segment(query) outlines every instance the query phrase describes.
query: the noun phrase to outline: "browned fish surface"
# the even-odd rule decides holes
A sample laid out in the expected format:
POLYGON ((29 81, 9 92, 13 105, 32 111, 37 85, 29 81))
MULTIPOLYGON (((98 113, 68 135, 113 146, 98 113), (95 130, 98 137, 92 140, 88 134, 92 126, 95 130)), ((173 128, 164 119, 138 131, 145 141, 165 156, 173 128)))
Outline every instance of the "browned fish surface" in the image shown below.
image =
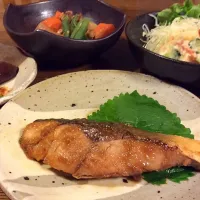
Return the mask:
POLYGON ((29 158, 44 162, 57 170, 61 170, 69 174, 78 179, 85 178, 103 178, 108 177, 131 176, 139 175, 144 172, 157 171, 162 170, 176 166, 192 166, 199 170, 200 166, 200 142, 190 139, 177 136, 172 136, 144 131, 135 128, 127 125, 116 123, 100 123, 89 121, 85 119, 67 120, 60 120, 52 119, 50 120, 39 120, 29 124, 24 130, 20 142, 21 147, 29 158))

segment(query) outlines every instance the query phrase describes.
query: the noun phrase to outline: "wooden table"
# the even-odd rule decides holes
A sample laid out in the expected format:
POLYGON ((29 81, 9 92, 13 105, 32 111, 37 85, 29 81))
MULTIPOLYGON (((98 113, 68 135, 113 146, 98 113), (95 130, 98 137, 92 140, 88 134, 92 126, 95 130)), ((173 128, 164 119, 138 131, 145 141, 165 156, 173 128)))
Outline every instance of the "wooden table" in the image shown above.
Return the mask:
MULTIPOLYGON (((113 48, 108 51, 98 60, 95 63, 81 66, 75 68, 59 70, 43 70, 39 69, 38 74, 33 84, 37 83, 48 78, 58 75, 75 71, 94 69, 120 69, 133 71, 136 70, 138 66, 135 64, 134 66, 134 61, 129 51, 128 47, 124 33, 123 33, 120 40, 113 48)), ((166 0, 164 1, 158 0, 106 0, 104 1, 124 11, 127 15, 127 20, 145 12, 159 10, 164 8, 176 2, 183 2, 180 0, 177 1, 173 0, 166 0)), ((12 2, 16 4, 24 4, 32 2, 36 2, 38 0, 1 0, 0 3, 0 43, 14 45, 14 44, 5 31, 2 20, 5 7, 8 2, 12 2)), ((7 200, 9 199, 0 188, 0 200, 7 200)), ((195 90, 196 89, 191 88, 192 91, 200 97, 199 91, 195 90)), ((194 0, 195 3, 200 3, 200 0, 194 0)))

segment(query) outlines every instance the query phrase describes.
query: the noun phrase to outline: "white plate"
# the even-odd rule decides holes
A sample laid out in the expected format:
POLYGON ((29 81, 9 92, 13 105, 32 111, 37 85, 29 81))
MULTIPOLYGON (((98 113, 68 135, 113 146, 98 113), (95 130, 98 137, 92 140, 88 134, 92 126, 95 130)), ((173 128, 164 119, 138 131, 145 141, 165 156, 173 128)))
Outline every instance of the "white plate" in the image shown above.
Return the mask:
POLYGON ((137 184, 131 181, 127 183, 123 183, 122 178, 103 180, 77 181, 67 179, 61 174, 52 170, 48 167, 27 159, 20 147, 18 141, 23 127, 34 120, 40 118, 68 118, 85 117, 106 100, 122 93, 129 92, 136 90, 141 94, 145 94, 157 100, 171 111, 176 112, 182 120, 192 120, 200 117, 200 100, 192 94, 183 89, 163 82, 150 76, 146 76, 141 74, 115 70, 107 71, 86 71, 58 76, 39 83, 27 89, 4 106, 0 112, 0 161, 1 165, 0 170, 0 183, 3 189, 10 198, 18 200, 67 200, 92 200, 96 199, 107 200, 127 200, 131 199, 148 200, 172 199, 185 200, 193 199, 200 200, 200 192, 199 188, 200 182, 200 173, 180 184, 176 184, 169 181, 167 184, 160 186, 154 186, 143 181, 137 184))
POLYGON ((5 84, 0 84, 0 87, 5 86, 11 91, 6 95, 5 96, 0 98, 0 105, 4 104, 5 103, 12 98, 25 89, 32 83, 35 78, 37 74, 37 65, 34 59, 27 57, 26 57, 21 53, 14 47, 1 44, 0 45, 0 61, 4 61, 12 64, 16 66, 18 66, 19 70, 17 74, 14 78, 9 81, 4 83, 5 84))

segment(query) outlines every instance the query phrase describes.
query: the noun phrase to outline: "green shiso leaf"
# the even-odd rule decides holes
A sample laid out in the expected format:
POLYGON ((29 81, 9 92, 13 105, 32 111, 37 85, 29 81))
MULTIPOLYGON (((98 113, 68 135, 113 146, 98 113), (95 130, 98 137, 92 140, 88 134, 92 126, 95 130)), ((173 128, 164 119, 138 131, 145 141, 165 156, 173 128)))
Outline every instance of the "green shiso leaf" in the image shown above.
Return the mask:
POLYGON ((191 133, 190 129, 186 128, 181 124, 181 120, 177 116, 176 114, 169 111, 163 106, 161 105, 155 100, 144 95, 141 96, 136 90, 130 94, 126 93, 127 94, 121 94, 117 97, 114 97, 113 100, 108 100, 105 104, 101 105, 98 111, 91 114, 88 118, 89 120, 115 122, 120 122, 130 124, 137 128, 138 128, 152 132, 159 132, 167 134, 183 136, 189 138, 195 138, 191 133))
POLYGON ((170 169, 169 169, 159 172, 143 173, 143 178, 148 182, 155 185, 159 185, 164 184, 166 183, 166 179, 168 179, 174 182, 179 183, 182 181, 188 180, 188 178, 194 176, 194 173, 192 168, 179 167, 175 167, 170 169))

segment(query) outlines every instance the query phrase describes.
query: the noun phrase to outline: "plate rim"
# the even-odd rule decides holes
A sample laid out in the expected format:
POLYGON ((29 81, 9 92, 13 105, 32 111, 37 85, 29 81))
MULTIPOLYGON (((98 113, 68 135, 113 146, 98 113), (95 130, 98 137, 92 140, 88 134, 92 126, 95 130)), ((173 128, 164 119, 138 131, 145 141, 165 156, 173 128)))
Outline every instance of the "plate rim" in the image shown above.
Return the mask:
MULTIPOLYGON (((19 98, 21 94, 25 93, 28 90, 26 89, 31 89, 31 88, 36 86, 37 85, 42 84, 47 81, 54 80, 61 77, 73 75, 74 74, 92 72, 98 73, 99 72, 120 72, 132 74, 142 77, 147 77, 147 79, 151 79, 151 80, 159 82, 167 86, 171 86, 175 88, 180 90, 186 94, 187 94, 192 97, 199 103, 200 103, 200 98, 196 95, 188 90, 178 85, 171 83, 169 83, 163 80, 158 78, 151 75, 146 74, 138 72, 134 72, 126 70, 123 70, 107 69, 100 70, 102 69, 98 70, 86 70, 78 71, 67 73, 66 73, 59 75, 48 78, 37 83, 27 88, 26 88, 22 91, 21 91, 19 95, 13 97, 12 100, 13 101, 14 101, 19 98)), ((0 109, 0 113, 2 109, 8 102, 0 109)))

